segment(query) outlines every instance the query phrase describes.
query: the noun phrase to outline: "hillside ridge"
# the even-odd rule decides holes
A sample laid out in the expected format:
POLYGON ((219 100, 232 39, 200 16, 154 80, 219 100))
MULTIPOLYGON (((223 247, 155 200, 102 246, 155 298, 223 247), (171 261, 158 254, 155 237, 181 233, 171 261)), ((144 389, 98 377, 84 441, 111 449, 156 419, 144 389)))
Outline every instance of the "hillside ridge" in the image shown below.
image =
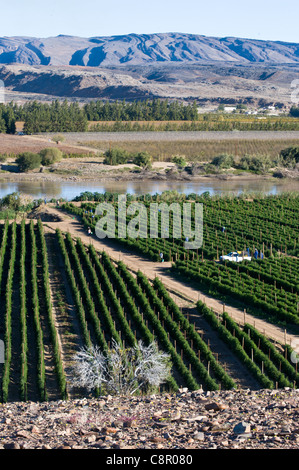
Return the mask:
POLYGON ((31 65, 65 65, 97 67, 102 66, 113 66, 126 64, 135 65, 141 65, 159 63, 213 63, 226 62, 247 64, 245 63, 299 64, 299 44, 286 42, 230 37, 223 38, 183 33, 173 33, 140 34, 133 34, 85 38, 73 36, 61 35, 56 37, 40 38, 16 36, 0 38, 0 64, 10 64, 15 63, 31 65))

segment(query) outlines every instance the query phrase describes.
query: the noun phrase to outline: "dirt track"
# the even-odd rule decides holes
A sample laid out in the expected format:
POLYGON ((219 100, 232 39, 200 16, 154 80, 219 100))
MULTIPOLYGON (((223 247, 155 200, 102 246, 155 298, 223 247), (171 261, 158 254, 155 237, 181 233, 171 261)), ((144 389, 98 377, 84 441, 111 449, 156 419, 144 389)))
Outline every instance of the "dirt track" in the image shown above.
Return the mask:
MULTIPOLYGON (((55 215, 59 215, 63 220, 59 222, 45 222, 45 230, 53 231, 59 228, 64 232, 69 232, 75 237, 80 237, 85 244, 93 244, 97 251, 105 251, 116 261, 122 260, 133 272, 142 271, 150 280, 157 276, 161 279, 165 286, 175 297, 182 307, 192 306, 199 300, 204 301, 214 312, 219 313, 223 312, 224 307, 222 302, 206 295, 186 283, 172 278, 167 271, 171 264, 170 262, 160 263, 151 261, 131 253, 127 250, 108 241, 100 240, 94 236, 90 237, 84 230, 81 223, 77 219, 70 215, 63 213, 55 208, 47 204, 47 211, 55 215)), ((293 335, 281 328, 260 319, 258 319, 234 307, 225 305, 225 311, 235 319, 241 323, 245 321, 255 326, 256 328, 267 336, 283 344, 286 342, 291 345, 295 339, 298 340, 298 336, 293 335)))

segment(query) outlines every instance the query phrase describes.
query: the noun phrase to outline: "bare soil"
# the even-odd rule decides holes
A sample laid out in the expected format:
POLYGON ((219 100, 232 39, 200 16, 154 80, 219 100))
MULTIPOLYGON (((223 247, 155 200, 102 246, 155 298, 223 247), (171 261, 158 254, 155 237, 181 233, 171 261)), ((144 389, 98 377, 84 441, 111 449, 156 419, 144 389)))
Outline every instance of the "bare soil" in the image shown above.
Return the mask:
POLYGON ((23 152, 40 152, 42 149, 50 147, 58 148, 62 151, 66 153, 79 153, 94 152, 94 149, 80 147, 70 143, 61 143, 57 144, 49 139, 51 137, 41 137, 37 138, 33 136, 20 136, 16 135, 0 134, 0 154, 17 154, 23 152))

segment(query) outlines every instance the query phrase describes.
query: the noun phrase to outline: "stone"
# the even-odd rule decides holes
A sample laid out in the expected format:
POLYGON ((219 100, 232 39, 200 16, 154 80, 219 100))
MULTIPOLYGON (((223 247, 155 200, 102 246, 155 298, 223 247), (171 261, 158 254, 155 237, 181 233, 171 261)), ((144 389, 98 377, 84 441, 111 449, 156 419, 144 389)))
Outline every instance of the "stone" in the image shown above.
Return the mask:
POLYGON ((248 423, 243 421, 241 422, 240 422, 234 426, 233 431, 236 434, 240 434, 249 433, 251 429, 251 425, 248 423))
POLYGON ((20 430, 18 431, 17 432, 17 436, 20 437, 26 438, 30 438, 30 433, 28 431, 24 430, 20 430))
POLYGON ((39 434, 40 433, 40 429, 36 426, 34 426, 36 425, 32 426, 31 431, 33 433, 39 434))
POLYGON ((119 430, 118 428, 108 427, 104 427, 102 430, 103 433, 110 434, 114 434, 118 432, 119 430))
POLYGON ((199 441, 203 441, 205 437, 204 433, 202 432, 198 432, 194 434, 193 439, 199 441))
POLYGON ((252 437, 252 433, 248 432, 249 433, 244 433, 238 434, 237 439, 238 440, 244 440, 248 439, 252 437))
POLYGON ((188 388, 184 387, 180 388, 179 388, 178 392, 181 394, 184 393, 184 394, 188 392, 188 388))
POLYGON ((21 449, 20 445, 19 444, 15 442, 10 442, 12 443, 6 443, 2 446, 4 446, 4 449, 21 449))
POLYGON ((183 418, 183 420, 188 422, 201 421, 205 420, 207 417, 204 415, 200 415, 190 418, 183 418))
POLYGON ((181 416, 181 411, 179 410, 177 410, 171 418, 171 421, 175 421, 180 420, 181 416))
POLYGON ((158 443, 164 442, 165 439, 161 437, 157 436, 153 437, 150 439, 151 442, 158 443))
POLYGON ((224 440, 219 443, 224 447, 227 447, 229 445, 229 441, 228 440, 224 440))
POLYGON ((209 411, 217 411, 224 410, 228 408, 228 406, 224 404, 216 402, 212 402, 205 405, 205 409, 209 411))

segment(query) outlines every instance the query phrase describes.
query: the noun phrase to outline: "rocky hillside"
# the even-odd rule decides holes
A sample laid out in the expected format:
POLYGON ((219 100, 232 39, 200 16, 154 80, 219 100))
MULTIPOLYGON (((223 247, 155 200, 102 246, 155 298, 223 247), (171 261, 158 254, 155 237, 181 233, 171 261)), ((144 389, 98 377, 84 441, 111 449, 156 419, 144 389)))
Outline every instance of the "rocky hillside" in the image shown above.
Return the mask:
MULTIPOLYGON (((30 402, 19 402, 2 404, 0 408, 0 449, 85 449, 89 448, 108 449, 131 449, 130 455, 134 456, 134 450, 145 449, 173 449, 190 451, 198 449, 298 449, 299 435, 298 419, 299 407, 299 390, 284 389, 251 391, 247 389, 233 391, 205 392, 200 390, 192 392, 181 388, 177 394, 165 394, 146 397, 115 397, 109 396, 40 403, 30 402)), ((195 464, 196 454, 191 454, 194 458, 195 464)))
POLYGON ((217 63, 221 62, 242 63, 264 63, 281 64, 288 63, 299 64, 299 44, 229 37, 219 38, 191 34, 173 33, 165 33, 163 34, 132 34, 121 36, 84 38, 61 35, 49 38, 7 37, 0 38, 0 63, 5 64, 17 63, 31 65, 67 65, 96 67, 100 66, 137 65, 160 63, 217 63))
POLYGON ((252 105, 264 103, 271 104, 279 102, 291 107, 291 82, 299 78, 299 65, 231 64, 224 63, 205 65, 194 63, 188 64, 168 63, 149 65, 127 65, 111 67, 95 67, 36 65, 24 65, 20 64, 0 65, 0 80, 4 81, 6 101, 23 101, 36 99, 46 101, 58 97, 85 101, 89 99, 121 99, 131 100, 161 98, 192 100, 196 99, 199 105, 209 105, 217 106, 220 102, 230 104, 239 102, 252 105))
POLYGON ((132 34, 124 36, 85 38, 62 36, 42 39, 23 37, 8 37, 0 38, 0 78, 5 84, 6 100, 23 101, 30 99, 48 100, 57 97, 65 97, 83 101, 90 99, 121 99, 131 100, 161 98, 192 100, 196 99, 199 105, 215 106, 219 103, 250 103, 254 105, 262 100, 267 104, 277 102, 291 106, 291 82, 299 77, 299 44, 232 38, 213 38, 197 35, 175 33, 143 35, 132 34))

